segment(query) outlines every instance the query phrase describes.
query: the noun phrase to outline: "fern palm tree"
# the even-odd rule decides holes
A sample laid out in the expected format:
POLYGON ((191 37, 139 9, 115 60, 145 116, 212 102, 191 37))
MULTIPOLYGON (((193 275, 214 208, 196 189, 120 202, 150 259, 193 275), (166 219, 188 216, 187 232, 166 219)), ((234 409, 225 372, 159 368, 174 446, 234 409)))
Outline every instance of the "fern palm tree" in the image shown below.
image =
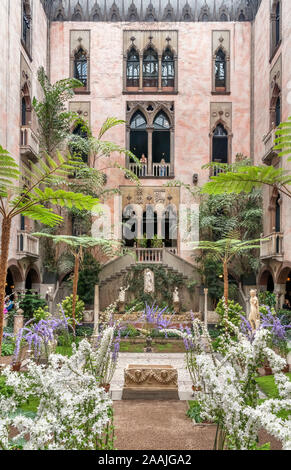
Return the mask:
MULTIPOLYGON (((265 186, 275 187, 280 192, 291 199, 291 175, 290 170, 286 170, 272 166, 265 166, 261 165, 257 166, 247 166, 242 165, 233 171, 230 167, 230 171, 222 172, 216 176, 212 177, 210 182, 206 183, 202 189, 202 193, 214 194, 250 192, 255 188, 259 188, 265 186)), ((278 156, 283 157, 287 156, 287 162, 291 162, 291 116, 287 121, 281 123, 276 131, 275 145, 274 150, 278 151, 278 156)))
POLYGON ((53 160, 48 154, 36 164, 31 162, 31 169, 24 167, 20 175, 19 167, 9 152, 0 146, 0 214, 2 219, 1 236, 0 277, 0 352, 2 347, 4 316, 4 310, 5 288, 12 220, 21 214, 27 217, 52 227, 62 222, 63 218, 52 210, 52 206, 66 207, 70 208, 75 207, 81 210, 90 210, 100 202, 91 196, 80 193, 67 191, 63 189, 53 189, 56 185, 65 187, 66 179, 80 164, 79 159, 74 158, 69 155, 65 157, 58 152, 53 160), (20 176, 24 179, 24 186, 18 183, 20 176))
POLYGON ((238 235, 235 232, 230 234, 226 237, 216 241, 200 241, 195 248, 211 253, 214 259, 221 262, 223 265, 224 287, 224 296, 226 304, 228 303, 229 291, 228 271, 228 267, 231 261, 237 256, 241 255, 246 252, 260 247, 260 239, 251 240, 247 241, 243 241, 238 238, 233 238, 238 235))
POLYGON ((80 263, 82 262, 85 249, 91 248, 99 245, 106 254, 111 254, 114 248, 117 248, 118 243, 110 240, 100 239, 92 237, 86 236, 53 235, 45 233, 36 233, 32 235, 39 237, 43 237, 51 239, 55 244, 62 243, 66 245, 69 249, 69 251, 74 258, 73 288, 72 310, 73 328, 75 333, 76 322, 75 317, 77 295, 80 263))

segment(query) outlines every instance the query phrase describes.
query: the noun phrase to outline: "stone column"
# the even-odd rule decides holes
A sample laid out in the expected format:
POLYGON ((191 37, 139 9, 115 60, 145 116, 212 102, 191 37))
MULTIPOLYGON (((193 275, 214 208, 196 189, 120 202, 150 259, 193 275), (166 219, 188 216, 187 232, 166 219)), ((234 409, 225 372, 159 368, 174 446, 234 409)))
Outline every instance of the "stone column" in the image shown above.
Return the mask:
POLYGON ((159 62, 158 69, 158 91, 162 91, 162 57, 160 54, 158 57, 158 64, 159 62))
POLYGON ((208 323, 208 292, 208 288, 204 288, 204 297, 205 295, 204 302, 204 324, 207 329, 208 323))
POLYGON ((97 337, 99 332, 99 313, 100 309, 99 292, 99 285, 95 285, 94 305, 94 324, 93 337, 97 337))
POLYGON ((178 58, 176 54, 174 57, 174 75, 175 73, 174 78, 174 91, 177 92, 178 90, 178 58))
POLYGON ((126 91, 127 87, 127 57, 125 54, 123 57, 123 91, 126 91))
POLYGON ((23 327, 24 322, 24 318, 23 313, 24 313, 22 309, 18 309, 16 315, 14 315, 14 335, 17 335, 19 332, 23 327))
POLYGON ((140 62, 139 79, 139 91, 142 91, 143 89, 143 56, 144 55, 140 54, 140 62))
POLYGON ((148 175, 152 175, 153 170, 152 163, 152 141, 153 129, 149 128, 151 129, 147 129, 148 135, 148 175))

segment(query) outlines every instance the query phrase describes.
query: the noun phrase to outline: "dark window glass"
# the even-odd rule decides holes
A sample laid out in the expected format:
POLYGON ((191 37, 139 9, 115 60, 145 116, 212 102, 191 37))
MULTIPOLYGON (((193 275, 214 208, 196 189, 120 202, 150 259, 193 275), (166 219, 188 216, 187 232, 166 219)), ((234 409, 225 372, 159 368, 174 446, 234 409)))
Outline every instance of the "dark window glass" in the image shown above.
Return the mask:
POLYGON ((213 162, 226 163, 228 162, 228 136, 227 132, 223 126, 224 125, 218 124, 213 134, 213 139, 212 160, 213 162))
POLYGON ((275 121, 276 127, 278 127, 281 121, 281 102, 280 97, 278 97, 276 102, 275 115, 275 121))
POLYGON ((228 21, 227 15, 224 13, 222 13, 220 19, 220 21, 224 22, 228 21))
POLYGON ((143 156, 147 158, 148 156, 148 135, 146 129, 146 120, 143 114, 138 110, 133 116, 130 123, 130 129, 131 127, 130 136, 130 150, 136 157, 140 158, 143 156))
POLYGON ((276 200, 276 204, 275 221, 275 228, 276 232, 280 232, 281 230, 281 209, 280 200, 280 196, 279 194, 276 200))
MULTIPOLYGON (((153 163, 170 163, 170 124, 168 118, 164 112, 159 112, 154 121, 154 128, 152 146, 152 153, 153 163)), ((165 174, 161 176, 166 176, 165 174)))
POLYGON ((156 52, 151 48, 150 48, 145 51, 143 58, 143 86, 146 87, 158 87, 158 57, 156 52))
POLYGON ((224 52, 220 49, 219 50, 216 55, 215 64, 215 87, 220 88, 225 88, 226 86, 226 61, 224 52))
POLYGON ((30 35, 31 23, 31 19, 29 15, 27 13, 25 4, 23 4, 23 8, 22 27, 22 39, 27 49, 29 49, 30 45, 30 35))
POLYGON ((127 62, 127 87, 138 87, 139 85, 140 70, 139 57, 138 53, 133 49, 132 49, 128 55, 127 62))
POLYGON ((167 48, 163 55, 162 60, 162 87, 174 87, 174 79, 175 75, 174 66, 174 60, 172 52, 168 49, 167 48))
POLYGON ((203 22, 207 22, 208 20, 208 16, 205 12, 205 14, 203 14, 202 19, 203 22))
POLYGON ((87 59, 86 55, 83 50, 84 49, 79 49, 79 51, 75 54, 74 69, 74 77, 80 81, 82 82, 84 87, 87 87, 87 69, 88 71, 87 63, 87 59))
POLYGON ((244 14, 242 10, 241 12, 238 19, 240 21, 245 21, 246 19, 244 14))
POLYGON ((165 130, 169 130, 170 126, 169 120, 165 114, 166 113, 161 112, 160 111, 154 120, 154 128, 160 130, 164 129, 165 130))
POLYGON ((22 99, 22 105, 21 122, 22 126, 25 126, 27 124, 26 113, 27 112, 26 107, 26 101, 24 97, 22 99))

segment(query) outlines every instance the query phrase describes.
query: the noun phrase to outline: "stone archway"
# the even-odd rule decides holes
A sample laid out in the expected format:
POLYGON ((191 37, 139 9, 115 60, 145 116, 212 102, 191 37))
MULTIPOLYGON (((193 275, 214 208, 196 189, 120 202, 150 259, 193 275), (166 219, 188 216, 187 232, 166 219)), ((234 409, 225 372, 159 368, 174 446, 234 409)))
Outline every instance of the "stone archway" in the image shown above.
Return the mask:
POLYGON ((287 298, 291 306, 291 265, 286 265, 281 268, 277 277, 277 281, 278 291, 280 286, 280 295, 281 293, 280 306, 282 306, 287 298))
POLYGON ((273 274, 270 269, 264 269, 259 276, 258 281, 258 285, 261 290, 265 291, 274 292, 275 286, 275 282, 273 274))
POLYGON ((10 262, 8 265, 6 281, 6 295, 10 295, 14 290, 21 289, 24 287, 24 281, 22 273, 19 267, 15 264, 10 262))
POLYGON ((40 276, 37 268, 35 267, 30 267, 27 271, 25 278, 25 289, 30 290, 39 291, 40 283, 40 276))

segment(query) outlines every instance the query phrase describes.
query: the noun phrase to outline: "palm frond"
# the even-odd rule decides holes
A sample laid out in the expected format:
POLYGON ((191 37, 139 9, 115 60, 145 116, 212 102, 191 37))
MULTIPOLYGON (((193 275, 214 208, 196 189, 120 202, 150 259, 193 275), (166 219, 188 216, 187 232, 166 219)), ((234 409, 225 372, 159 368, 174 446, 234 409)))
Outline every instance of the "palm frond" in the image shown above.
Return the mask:
POLYGON ((110 129, 118 125, 123 124, 126 122, 123 120, 118 119, 114 117, 108 117, 104 123, 103 124, 99 132, 98 139, 101 139, 106 132, 110 129))

